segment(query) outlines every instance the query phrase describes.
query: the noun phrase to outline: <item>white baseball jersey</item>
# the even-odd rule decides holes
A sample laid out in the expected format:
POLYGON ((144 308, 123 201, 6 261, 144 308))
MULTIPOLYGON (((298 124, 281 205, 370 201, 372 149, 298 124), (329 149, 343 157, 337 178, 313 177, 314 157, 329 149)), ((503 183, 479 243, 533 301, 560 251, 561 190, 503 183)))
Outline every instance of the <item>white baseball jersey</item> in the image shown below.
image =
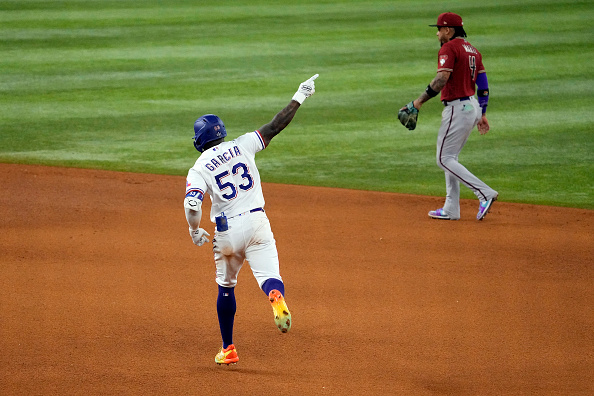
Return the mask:
POLYGON ((186 208, 193 209, 203 201, 206 192, 210 195, 212 202, 210 218, 214 224, 216 217, 223 213, 229 218, 256 208, 263 208, 265 204, 261 186, 260 176, 255 163, 255 154, 266 147, 258 130, 245 134, 232 141, 224 142, 203 152, 189 171, 186 182, 186 198, 184 202, 186 208))

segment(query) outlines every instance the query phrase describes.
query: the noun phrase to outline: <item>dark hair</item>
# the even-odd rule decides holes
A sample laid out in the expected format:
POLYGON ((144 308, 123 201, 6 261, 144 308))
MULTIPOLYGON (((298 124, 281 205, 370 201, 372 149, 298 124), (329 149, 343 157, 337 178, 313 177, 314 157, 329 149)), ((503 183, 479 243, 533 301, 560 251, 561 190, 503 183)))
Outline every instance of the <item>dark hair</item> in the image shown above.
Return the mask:
POLYGON ((459 26, 455 26, 454 29, 454 34, 452 38, 461 37, 466 38, 467 36, 467 35, 463 27, 459 26))

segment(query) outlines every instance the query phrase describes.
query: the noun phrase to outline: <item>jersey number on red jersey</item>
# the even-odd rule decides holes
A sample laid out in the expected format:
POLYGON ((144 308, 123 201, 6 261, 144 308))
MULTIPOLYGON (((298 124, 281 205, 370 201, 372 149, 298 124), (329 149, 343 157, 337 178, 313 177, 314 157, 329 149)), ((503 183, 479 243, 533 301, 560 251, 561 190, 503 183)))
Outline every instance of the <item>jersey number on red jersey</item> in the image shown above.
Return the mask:
POLYGON ((476 57, 474 56, 469 56, 469 65, 471 72, 471 80, 474 81, 475 81, 476 71, 476 57))

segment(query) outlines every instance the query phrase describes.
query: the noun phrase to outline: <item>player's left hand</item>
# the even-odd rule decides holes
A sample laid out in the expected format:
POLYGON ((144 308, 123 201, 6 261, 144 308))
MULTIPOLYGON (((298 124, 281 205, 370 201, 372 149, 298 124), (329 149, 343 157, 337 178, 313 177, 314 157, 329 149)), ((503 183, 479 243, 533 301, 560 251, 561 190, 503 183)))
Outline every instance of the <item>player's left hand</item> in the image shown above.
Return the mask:
POLYGON ((201 228, 197 230, 192 230, 194 229, 189 228, 189 232, 194 244, 198 246, 201 246, 205 243, 209 242, 209 239, 205 236, 210 236, 210 234, 205 230, 201 228))
POLYGON ((316 74, 307 80, 300 84, 299 88, 295 94, 292 99, 302 104, 304 100, 315 93, 315 85, 314 81, 320 74, 316 74))
POLYGON ((488 122, 487 118, 485 114, 483 114, 481 120, 478 122, 477 127, 479 131, 480 134, 483 135, 487 133, 490 129, 490 126, 488 122))
POLYGON ((415 106, 413 101, 412 101, 400 109, 398 113, 398 118, 402 124, 404 126, 410 130, 414 130, 416 128, 419 110, 415 106))

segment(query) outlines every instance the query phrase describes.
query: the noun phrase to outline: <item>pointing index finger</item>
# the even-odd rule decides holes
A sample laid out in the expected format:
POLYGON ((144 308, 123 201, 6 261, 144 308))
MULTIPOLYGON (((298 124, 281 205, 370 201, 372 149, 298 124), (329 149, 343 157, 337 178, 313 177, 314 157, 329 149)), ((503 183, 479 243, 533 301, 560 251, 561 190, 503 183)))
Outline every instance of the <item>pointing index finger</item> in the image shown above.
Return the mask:
POLYGON ((309 79, 309 80, 313 80, 312 81, 316 79, 318 76, 319 78, 319 74, 316 74, 309 79))

